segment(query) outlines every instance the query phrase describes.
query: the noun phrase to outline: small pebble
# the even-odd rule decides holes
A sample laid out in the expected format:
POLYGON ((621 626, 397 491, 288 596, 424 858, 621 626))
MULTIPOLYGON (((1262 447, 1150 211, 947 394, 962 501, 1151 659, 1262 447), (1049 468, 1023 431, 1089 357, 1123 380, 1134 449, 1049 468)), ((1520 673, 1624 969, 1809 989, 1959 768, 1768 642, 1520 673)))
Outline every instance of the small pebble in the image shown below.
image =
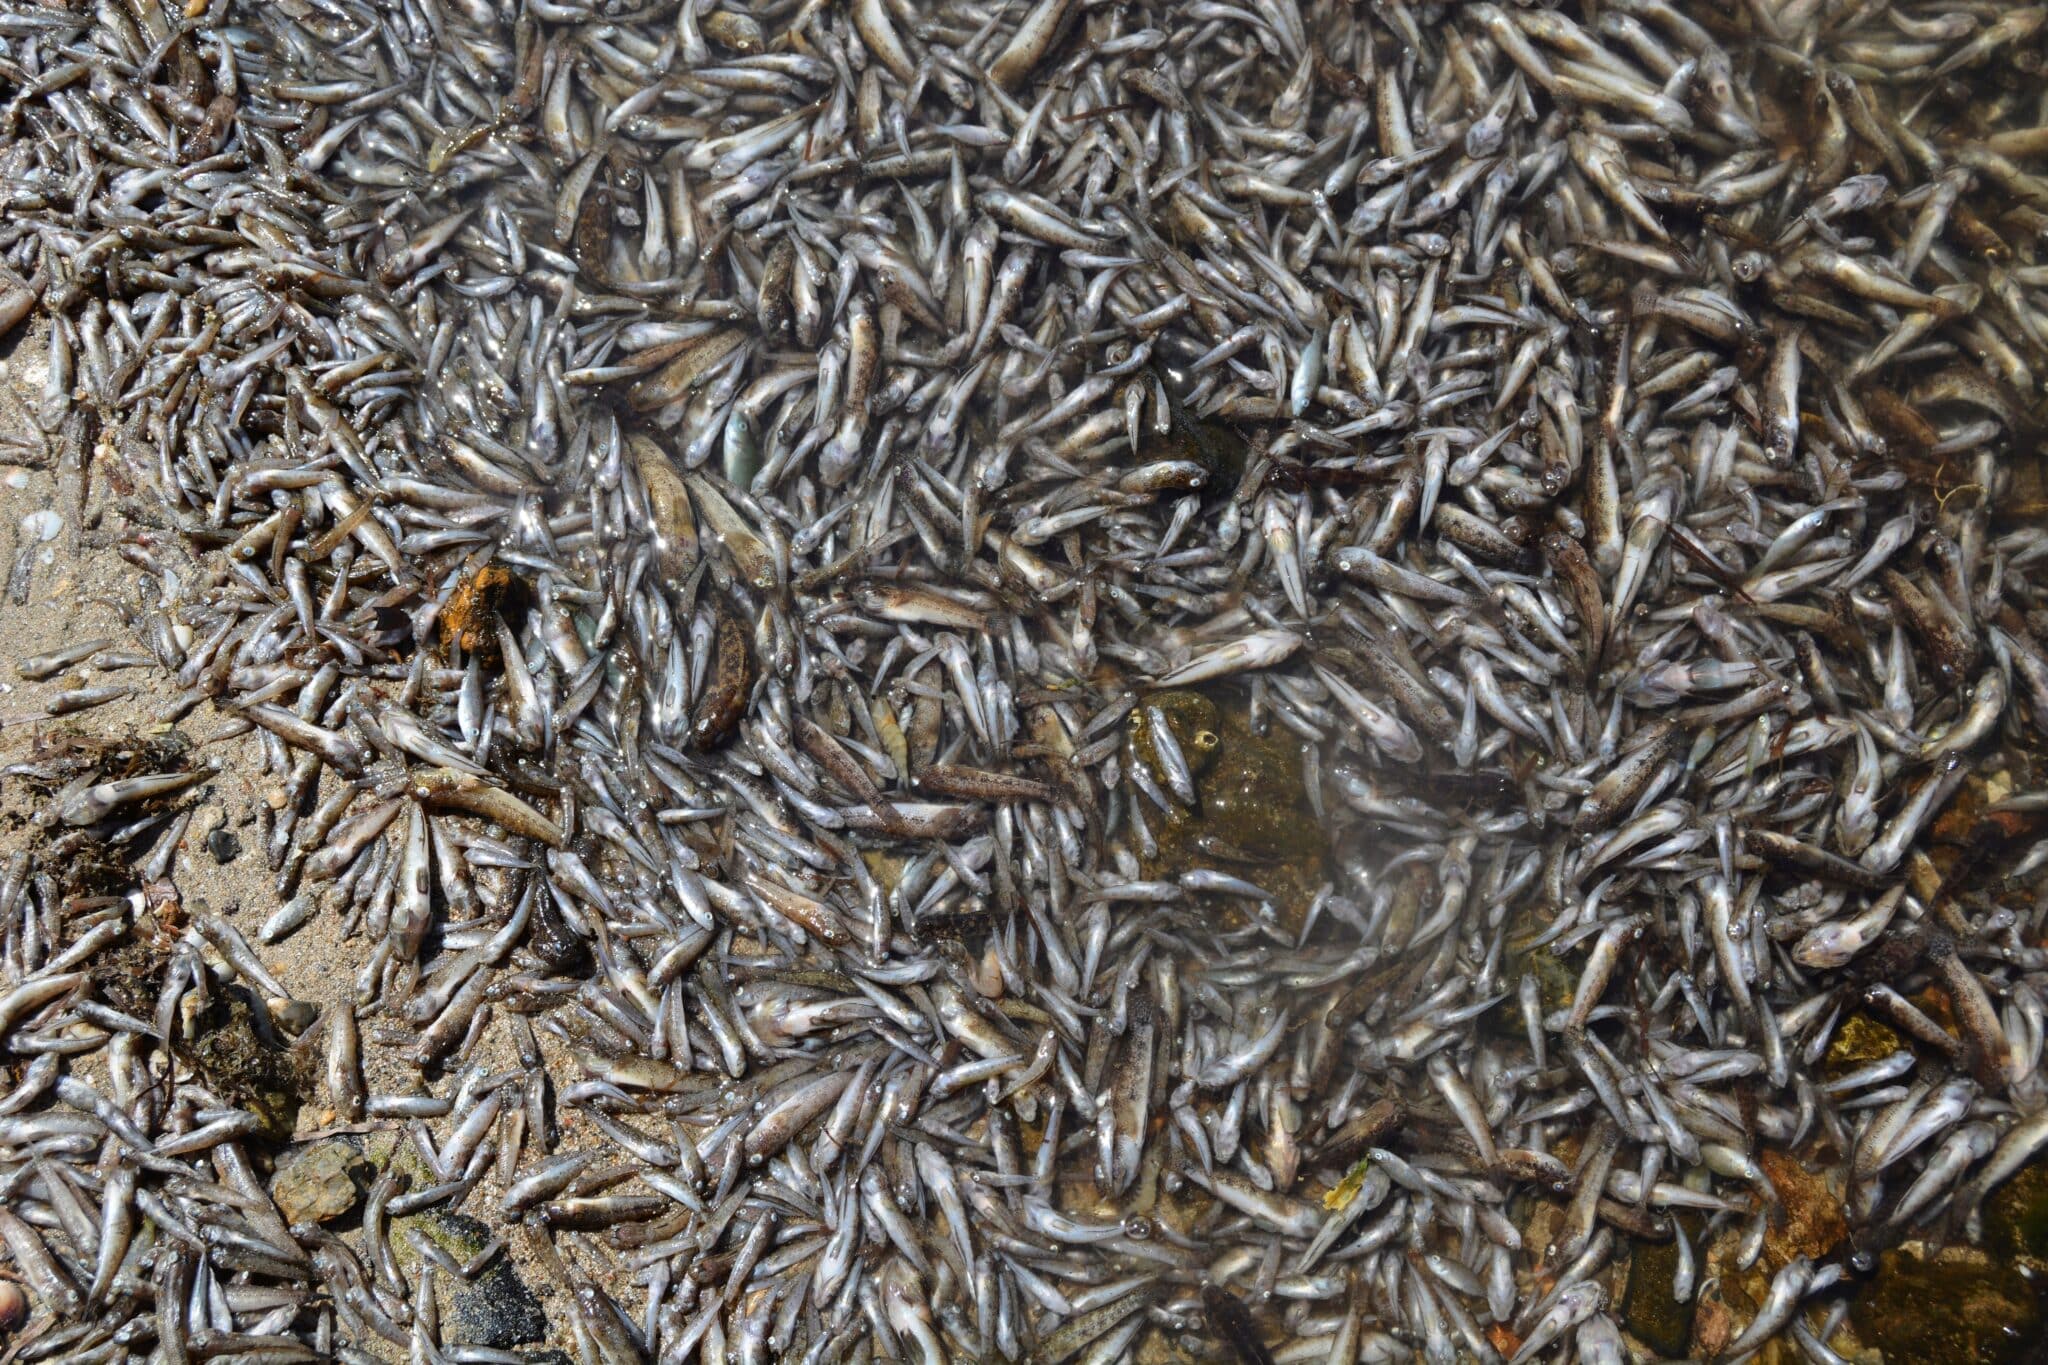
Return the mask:
POLYGON ((20 1286, 10 1281, 0 1281, 0 1332, 11 1332, 20 1327, 27 1319, 29 1306, 27 1297, 20 1286))
POLYGON ((302 1035, 317 1019, 318 1008, 308 1001, 278 998, 271 998, 265 1002, 272 1019, 278 1026, 294 1036, 302 1035))
POLYGON ((238 837, 225 828, 217 828, 208 835, 205 842, 208 850, 218 864, 224 865, 235 859, 241 853, 242 845, 238 837))
POLYGON ((55 539, 64 527, 64 519, 59 513, 48 509, 28 514, 21 521, 21 532, 24 539, 34 542, 47 542, 55 539))

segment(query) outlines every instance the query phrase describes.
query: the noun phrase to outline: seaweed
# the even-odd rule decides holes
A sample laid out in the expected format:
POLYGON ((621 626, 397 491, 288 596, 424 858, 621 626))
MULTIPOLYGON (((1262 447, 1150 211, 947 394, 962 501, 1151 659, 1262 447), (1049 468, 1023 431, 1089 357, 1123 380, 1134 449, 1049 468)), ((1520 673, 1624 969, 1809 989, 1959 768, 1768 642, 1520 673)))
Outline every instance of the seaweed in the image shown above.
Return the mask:
POLYGON ((244 989, 214 990, 206 1008, 190 1023, 190 1037, 175 1048, 177 1055, 225 1103, 250 1110, 261 1122, 259 1134, 276 1142, 288 1139, 295 1128, 299 1109, 313 1091, 314 1069, 309 1055, 287 1046, 272 1027, 263 1003, 244 989))

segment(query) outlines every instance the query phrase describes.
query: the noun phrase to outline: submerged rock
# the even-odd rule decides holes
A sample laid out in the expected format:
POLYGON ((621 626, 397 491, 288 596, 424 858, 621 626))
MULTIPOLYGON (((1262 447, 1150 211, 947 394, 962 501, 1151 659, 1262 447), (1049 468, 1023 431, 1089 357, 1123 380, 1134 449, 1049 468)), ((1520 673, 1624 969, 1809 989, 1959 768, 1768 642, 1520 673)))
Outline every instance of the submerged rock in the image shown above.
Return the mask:
POLYGON ((1995 1190, 1985 1203, 1983 1216, 1986 1246, 2002 1259, 2013 1260, 2036 1270, 2048 1270, 2048 1163, 2036 1163, 2027 1167, 1995 1190))
MULTIPOLYGON (((1221 871, 1258 885, 1269 894, 1284 926, 1297 929, 1327 874, 1327 839, 1304 784, 1301 742, 1276 724, 1266 735, 1254 733, 1245 703, 1229 695, 1177 690, 1153 694, 1129 722, 1127 754, 1132 763, 1143 765, 1162 789, 1169 789, 1165 768, 1152 746, 1147 710, 1156 708, 1165 718, 1190 772, 1198 801, 1191 810, 1175 802, 1168 812, 1150 808, 1144 814, 1157 842, 1157 855, 1146 863, 1147 876, 1174 877, 1196 868, 1221 871)), ((1246 907, 1239 901, 1226 908, 1240 914, 1246 907)))
POLYGON ((2039 1306, 2032 1288, 2017 1268, 1974 1249, 1953 1246, 1926 1260, 1904 1248, 1883 1253, 1874 1282, 1851 1304, 1851 1318, 1859 1340, 1883 1352, 1887 1365, 2010 1365, 2023 1359, 2041 1328, 2039 1306))
POLYGON ((1840 1194, 1831 1187, 1825 1173, 1838 1170, 1840 1163, 1809 1147, 1796 1154, 1768 1147, 1758 1153, 1759 1162, 1777 1193, 1779 1208, 1768 1224, 1765 1235, 1765 1261, 1774 1271, 1801 1254, 1817 1260, 1824 1258, 1847 1238, 1849 1230, 1840 1194))
POLYGON ((1679 1251, 1675 1239, 1661 1242, 1636 1241, 1621 1310, 1622 1326, 1661 1357, 1684 1357, 1691 1335, 1695 1301, 1679 1302, 1672 1293, 1679 1264, 1679 1251))
POLYGON ((1823 1059, 1822 1072, 1831 1079, 1853 1070, 1858 1066, 1890 1056, 1906 1045, 1899 1034, 1887 1025, 1860 1012, 1847 1017, 1837 1030, 1823 1059))

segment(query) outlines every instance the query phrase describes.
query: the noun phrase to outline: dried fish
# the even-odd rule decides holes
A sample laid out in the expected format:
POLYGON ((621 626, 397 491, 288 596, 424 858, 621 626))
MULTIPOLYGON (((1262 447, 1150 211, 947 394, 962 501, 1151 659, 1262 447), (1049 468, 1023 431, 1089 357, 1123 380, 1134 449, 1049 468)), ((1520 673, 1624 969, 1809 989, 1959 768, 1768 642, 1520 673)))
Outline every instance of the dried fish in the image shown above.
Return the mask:
MULTIPOLYGON (((2048 707, 2039 459, 2048 337, 2038 45, 2043 11, 1770 3, 1709 25, 1657 0, 1590 8, 1162 0, 1134 5, 415 3, 0 4, 8 224, 0 233, 0 332, 34 319, 65 525, 103 526, 136 571, 117 605, 134 641, 68 644, 16 663, 24 691, 78 735, 153 684, 261 748, 276 899, 237 921, 180 896, 185 821, 225 761, 167 742, 43 743, 10 768, 37 816, 0 876, 0 1051, 19 1063, 0 1102, 0 1247, 37 1313, 22 1358, 500 1360, 453 1333, 449 1304, 509 1239, 559 1283, 551 1340, 595 1360, 1623 1359, 1615 1253, 1703 1209, 1717 1249, 1679 1228, 1684 1300, 1703 1257, 1754 1259, 1777 1227, 1774 1153, 1839 1152, 1853 1259, 1973 1215, 2044 1147, 2041 744, 2048 707), (293 1222, 253 1161, 269 1115, 208 1071, 202 1033, 240 1017, 341 1124, 408 1149, 363 1194, 360 1224, 293 1222), (482 1210, 500 1240, 456 1255, 405 1221, 437 1206, 482 1210), (340 936, 324 997, 289 1000, 287 962, 315 922, 340 936), (1850 1015, 1914 1043, 1822 1070, 1850 1015), (1517 1224, 1525 1188, 1566 1200, 1552 1238, 1517 1224), (135 520, 87 520, 108 479, 135 520)), ((1782 1257, 1723 1360, 1786 1338, 1820 1358, 1850 1285, 1811 1249, 1782 1257)))

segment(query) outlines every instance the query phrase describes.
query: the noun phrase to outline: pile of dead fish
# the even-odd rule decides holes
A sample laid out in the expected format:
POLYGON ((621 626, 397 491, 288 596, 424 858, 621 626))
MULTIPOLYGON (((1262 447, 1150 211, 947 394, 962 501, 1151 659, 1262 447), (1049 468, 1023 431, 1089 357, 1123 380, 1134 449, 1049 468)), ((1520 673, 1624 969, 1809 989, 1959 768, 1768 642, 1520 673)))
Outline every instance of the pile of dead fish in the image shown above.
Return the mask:
POLYGON ((16 762, 8 790, 40 792, 32 843, 0 877, 0 1240, 33 1305, 18 1360, 519 1360, 456 1333, 435 1305, 478 1266, 407 1246, 395 1217, 461 1207, 552 1270, 556 1338, 590 1360, 1624 1359, 1614 1275, 1633 1248, 1678 1238, 1677 1299, 1699 1289, 1715 1242, 1741 1274, 1785 1216, 1772 1153, 1834 1181, 1847 1239, 1776 1263, 1723 1360, 1785 1332, 1821 1361, 1860 1274, 1901 1240, 1970 1239, 1983 1201, 2048 1143, 2039 782, 2048 688, 2041 382, 2048 359, 2048 129, 2041 7, 1626 0, 1590 8, 1267 0, 626 3, 619 0, 0 1, 0 313, 48 346, 38 411, 68 526, 102 515, 134 571, 120 605, 195 737, 251 732, 281 798, 261 837, 277 898, 236 923, 180 903, 178 839, 209 751, 113 746, 16 762), (343 926, 351 954, 292 1048, 339 1125, 395 1131, 426 1176, 378 1176, 356 1228, 287 1222, 270 1195, 266 1117, 210 1080, 194 1032, 233 998, 283 1005, 272 965, 309 918, 343 926), (1895 1041, 1851 1069, 1823 1065, 1850 1019, 1895 1041), (119 884, 83 895, 68 870, 96 858, 119 884))

